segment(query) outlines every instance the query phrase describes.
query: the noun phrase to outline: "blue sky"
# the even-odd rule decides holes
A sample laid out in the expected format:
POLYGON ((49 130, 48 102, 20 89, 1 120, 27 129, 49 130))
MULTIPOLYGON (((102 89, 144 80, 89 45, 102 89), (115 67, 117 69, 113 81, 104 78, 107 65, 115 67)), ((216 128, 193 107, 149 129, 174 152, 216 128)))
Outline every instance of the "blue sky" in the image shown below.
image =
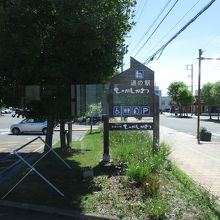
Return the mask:
MULTIPOLYGON (((204 13, 197 18, 194 22, 166 47, 159 59, 155 59, 146 65, 155 72, 155 84, 161 88, 163 96, 167 94, 167 88, 172 81, 183 81, 191 88, 191 71, 186 69, 186 65, 190 65, 193 64, 193 79, 194 95, 198 84, 198 63, 199 49, 203 49, 203 57, 207 58, 220 57, 220 0, 216 0, 204 13)), ((207 5, 211 0, 154 0, 137 0, 136 11, 134 20, 136 24, 126 38, 126 43, 129 45, 128 52, 124 57, 124 70, 129 68, 130 55, 140 62, 143 63, 151 56, 162 46, 166 43, 187 23, 207 5), (177 2, 169 14, 160 25, 159 24, 168 12, 175 2, 177 2), (164 12, 159 16, 160 13, 167 3, 168 5, 164 12), (159 26, 156 32, 155 30, 157 26, 159 26)), ((220 61, 207 61, 203 60, 201 67, 201 85, 208 82, 213 82, 220 81, 220 61)))

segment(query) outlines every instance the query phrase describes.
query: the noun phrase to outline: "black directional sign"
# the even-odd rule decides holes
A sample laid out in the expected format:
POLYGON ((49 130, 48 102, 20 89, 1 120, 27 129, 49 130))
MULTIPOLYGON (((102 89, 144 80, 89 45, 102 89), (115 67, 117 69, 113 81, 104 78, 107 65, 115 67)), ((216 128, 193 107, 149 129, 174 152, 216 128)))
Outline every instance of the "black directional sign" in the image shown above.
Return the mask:
POLYGON ((159 96, 154 94, 154 72, 150 69, 133 58, 131 56, 130 64, 130 68, 120 74, 113 77, 110 82, 109 87, 108 97, 109 111, 109 116, 106 116, 106 119, 104 123, 104 149, 109 149, 109 130, 121 130, 128 131, 133 130, 137 131, 142 130, 153 130, 153 150, 157 151, 159 147, 159 96), (127 120, 133 122, 123 123, 125 122, 117 123, 109 123, 109 117, 125 117, 127 118, 132 117, 137 119, 127 120), (145 123, 141 123, 145 120, 138 121, 136 120, 144 117, 152 117, 152 123, 148 119, 145 123))
POLYGON ((137 117, 135 116, 142 117, 153 117, 153 110, 152 112, 153 107, 154 87, 154 72, 148 68, 144 65, 133 59, 131 64, 131 68, 116 76, 111 79, 109 90, 109 116, 112 117, 137 117))

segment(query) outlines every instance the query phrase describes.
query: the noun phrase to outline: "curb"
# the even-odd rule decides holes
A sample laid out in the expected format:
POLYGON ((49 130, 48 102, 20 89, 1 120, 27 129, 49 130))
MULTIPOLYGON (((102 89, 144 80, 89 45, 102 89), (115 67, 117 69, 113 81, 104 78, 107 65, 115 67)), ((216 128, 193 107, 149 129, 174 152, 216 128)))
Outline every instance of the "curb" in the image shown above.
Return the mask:
POLYGON ((0 206, 10 208, 22 209, 23 210, 35 212, 39 212, 47 214, 55 215, 60 216, 70 217, 74 219, 81 220, 120 220, 119 218, 111 216, 104 216, 93 214, 83 214, 78 211, 74 211, 61 209, 58 208, 45 206, 35 205, 25 203, 21 203, 3 200, 0 200, 0 206))

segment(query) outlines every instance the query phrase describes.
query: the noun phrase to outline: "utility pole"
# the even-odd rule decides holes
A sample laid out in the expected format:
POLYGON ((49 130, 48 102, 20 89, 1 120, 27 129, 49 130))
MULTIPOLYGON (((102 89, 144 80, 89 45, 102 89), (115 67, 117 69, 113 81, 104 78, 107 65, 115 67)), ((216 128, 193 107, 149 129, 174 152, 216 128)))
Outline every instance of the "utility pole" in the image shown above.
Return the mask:
POLYGON ((220 60, 220 58, 206 58, 202 57, 203 52, 202 49, 199 49, 199 59, 198 57, 199 61, 198 74, 198 106, 197 115, 198 113, 197 122, 197 137, 199 145, 200 143, 200 123, 201 107, 201 97, 200 92, 201 76, 201 61, 204 60, 220 60))
POLYGON ((199 58, 198 74, 198 92, 197 107, 197 136, 198 144, 200 144, 200 122, 201 106, 201 102, 200 91, 201 75, 201 68, 202 52, 203 54, 202 49, 199 49, 199 56, 198 60, 199 58))
POLYGON ((122 60, 121 71, 122 74, 123 70, 123 64, 124 66, 123 61, 124 60, 122 56, 122 60))
MULTIPOLYGON (((192 96, 194 92, 193 91, 193 64, 190 65, 186 65, 186 69, 191 71, 191 76, 190 74, 191 78, 191 88, 192 96)), ((191 115, 193 115, 193 105, 191 105, 191 115)))

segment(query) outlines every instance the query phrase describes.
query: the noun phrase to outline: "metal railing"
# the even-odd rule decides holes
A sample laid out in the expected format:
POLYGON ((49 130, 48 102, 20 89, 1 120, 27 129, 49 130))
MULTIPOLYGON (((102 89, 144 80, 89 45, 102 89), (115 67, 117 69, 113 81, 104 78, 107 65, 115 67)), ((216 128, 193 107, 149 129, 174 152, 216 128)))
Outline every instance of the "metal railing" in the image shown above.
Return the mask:
POLYGON ((31 169, 14 185, 1 199, 5 199, 23 180, 32 172, 34 172, 41 178, 52 188, 60 195, 64 198, 64 194, 53 184, 37 170, 34 166, 40 162, 46 155, 51 152, 59 159, 70 169, 72 168, 58 155, 54 149, 50 146, 39 136, 38 137, 25 144, 13 151, 16 156, 25 164, 31 169), (42 156, 33 164, 32 165, 19 154, 19 151, 32 143, 39 139, 45 144, 45 145, 49 150, 42 154, 42 156))

